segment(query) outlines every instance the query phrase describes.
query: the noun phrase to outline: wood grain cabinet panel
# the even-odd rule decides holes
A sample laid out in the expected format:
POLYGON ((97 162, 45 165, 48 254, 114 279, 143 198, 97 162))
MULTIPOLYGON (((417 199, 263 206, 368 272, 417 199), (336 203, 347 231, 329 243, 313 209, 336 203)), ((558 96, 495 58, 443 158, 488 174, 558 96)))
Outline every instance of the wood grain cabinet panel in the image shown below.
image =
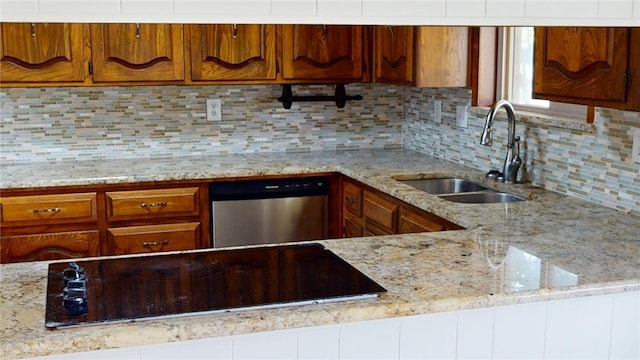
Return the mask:
POLYGON ((422 87, 468 87, 469 47, 469 35, 470 31, 468 27, 424 26, 415 27, 407 26, 376 26, 374 33, 374 44, 375 74, 374 81, 379 82, 422 87))
POLYGON ((414 63, 415 57, 414 48, 415 42, 414 37, 415 27, 409 26, 375 26, 374 45, 375 81, 391 83, 402 85, 413 85, 414 81, 414 63))
POLYGON ((342 236, 346 238, 350 237, 371 236, 452 230, 464 229, 462 227, 436 215, 420 209, 391 196, 344 176, 341 181, 343 208, 342 219, 342 236), (359 201, 351 201, 351 199, 362 199, 359 201))
POLYGON ((358 221, 352 220, 348 215, 344 217, 344 237, 348 238, 353 237, 358 237, 363 236, 363 227, 358 221))
POLYGON ((94 82, 145 81, 161 81, 184 80, 183 26, 176 24, 148 24, 122 23, 120 24, 91 24, 91 51, 93 78, 94 82))
POLYGON ((547 98, 562 97, 568 99, 582 99, 586 104, 598 100, 622 103, 626 101, 628 82, 627 74, 630 48, 630 29, 625 28, 579 27, 547 27, 535 29, 535 51, 534 98, 547 98))
POLYGON ((0 263, 22 262, 29 261, 52 260, 96 256, 100 256, 99 247, 99 235, 98 231, 78 231, 72 232, 9 236, 0 238, 0 263))
POLYGON ((0 78, 3 83, 12 82, 26 83, 33 82, 47 83, 54 82, 84 82, 83 30, 81 24, 57 23, 0 23, 0 78))
POLYGON ((1 220, 0 224, 3 226, 19 226, 49 224, 88 222, 95 222, 97 217, 96 192, 80 193, 22 196, 4 197, 0 198, 1 214, 1 220))
POLYGON ((137 190, 113 192, 107 192, 106 197, 107 217, 108 221, 113 221, 152 218, 159 218, 181 216, 193 216, 198 215, 200 210, 199 187, 189 187, 187 188, 153 189, 147 190, 137 190))
POLYGON ((282 63, 283 79, 294 80, 298 79, 307 80, 324 80, 361 81, 363 74, 364 39, 362 26, 328 25, 282 25, 282 63))
POLYGON ((358 217, 362 217, 362 188, 354 184, 349 182, 345 182, 343 192, 343 201, 345 210, 358 217))
POLYGON ((150 252, 184 250, 191 250, 196 248, 197 241, 200 237, 200 223, 179 223, 175 224, 168 224, 154 225, 136 226, 117 228, 111 228, 107 230, 109 255, 115 255, 150 252))
POLYGON ((399 208, 397 204, 381 197, 369 191, 365 190, 363 194, 363 216, 368 220, 372 220, 383 227, 383 228, 391 233, 394 233, 397 226, 397 216, 399 208))
POLYGON ((202 25, 188 25, 191 62, 191 79, 195 81, 210 80, 220 81, 231 80, 276 80, 276 25, 249 24, 245 25, 229 24, 204 24, 202 25))

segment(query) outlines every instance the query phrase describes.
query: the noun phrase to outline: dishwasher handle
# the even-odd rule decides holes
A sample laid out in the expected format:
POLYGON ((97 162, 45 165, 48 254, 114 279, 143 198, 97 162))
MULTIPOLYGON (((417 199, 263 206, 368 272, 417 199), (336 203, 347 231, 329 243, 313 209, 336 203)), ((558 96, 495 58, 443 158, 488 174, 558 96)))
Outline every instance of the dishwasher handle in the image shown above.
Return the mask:
POLYGON ((323 195, 327 195, 329 191, 328 177, 306 177, 304 178, 269 179, 242 181, 234 181, 216 182, 210 183, 209 188, 210 197, 212 201, 239 200, 277 198, 306 196, 323 195))

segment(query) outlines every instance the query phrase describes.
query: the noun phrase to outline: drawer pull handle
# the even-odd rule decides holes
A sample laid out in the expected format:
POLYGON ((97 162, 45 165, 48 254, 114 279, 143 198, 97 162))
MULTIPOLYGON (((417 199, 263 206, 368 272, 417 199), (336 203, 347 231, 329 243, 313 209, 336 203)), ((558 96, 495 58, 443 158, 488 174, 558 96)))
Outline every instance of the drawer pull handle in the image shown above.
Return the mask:
POLYGON ((163 207, 167 206, 167 203, 165 202, 146 203, 145 203, 144 202, 139 205, 143 208, 161 207, 163 207))
POLYGON ((35 214, 44 213, 59 213, 63 210, 60 208, 56 207, 56 208, 38 209, 33 209, 33 213, 35 214))
POLYGON ((170 244, 168 240, 162 240, 164 241, 160 241, 146 242, 146 241, 142 243, 143 247, 161 246, 170 244))

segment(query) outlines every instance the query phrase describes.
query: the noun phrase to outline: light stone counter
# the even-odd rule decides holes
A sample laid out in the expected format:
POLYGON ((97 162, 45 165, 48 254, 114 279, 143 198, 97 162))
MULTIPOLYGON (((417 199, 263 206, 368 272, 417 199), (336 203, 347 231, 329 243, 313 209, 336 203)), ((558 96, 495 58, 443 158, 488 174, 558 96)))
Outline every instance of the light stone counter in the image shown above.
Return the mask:
POLYGON ((322 243, 386 288, 388 292, 377 299, 194 316, 129 323, 91 326, 58 330, 45 330, 44 311, 47 262, 0 265, 0 335, 2 359, 160 343, 289 328, 332 324, 440 312, 640 290, 640 218, 635 216, 526 185, 491 184, 526 197, 530 201, 505 204, 463 204, 450 202, 424 193, 396 181, 392 177, 415 177, 460 176, 483 182, 481 172, 412 152, 396 149, 294 154, 265 154, 144 160, 118 160, 21 165, 1 168, 0 189, 12 188, 224 178, 228 177, 309 173, 338 171, 426 210, 464 226, 468 230, 354 239, 326 240, 322 243))

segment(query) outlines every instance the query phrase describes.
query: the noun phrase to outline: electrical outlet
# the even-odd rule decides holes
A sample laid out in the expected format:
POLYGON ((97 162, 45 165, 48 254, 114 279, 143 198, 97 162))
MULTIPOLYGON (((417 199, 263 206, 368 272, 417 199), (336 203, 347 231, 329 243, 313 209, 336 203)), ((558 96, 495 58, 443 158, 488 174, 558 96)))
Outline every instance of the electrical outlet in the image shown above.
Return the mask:
POLYGON ((434 119, 433 117, 434 122, 440 124, 442 121, 442 104, 440 100, 434 100, 433 105, 434 115, 434 119))
POLYGON ((459 128, 467 128, 468 126, 468 115, 467 106, 462 105, 458 105, 457 107, 456 105, 456 123, 459 128))
POLYGON ((640 163, 640 128, 634 128, 636 129, 632 129, 632 160, 637 163, 640 163))
POLYGON ((221 121, 221 99, 217 98, 213 98, 211 99, 207 99, 206 102, 206 117, 207 121, 221 121))

